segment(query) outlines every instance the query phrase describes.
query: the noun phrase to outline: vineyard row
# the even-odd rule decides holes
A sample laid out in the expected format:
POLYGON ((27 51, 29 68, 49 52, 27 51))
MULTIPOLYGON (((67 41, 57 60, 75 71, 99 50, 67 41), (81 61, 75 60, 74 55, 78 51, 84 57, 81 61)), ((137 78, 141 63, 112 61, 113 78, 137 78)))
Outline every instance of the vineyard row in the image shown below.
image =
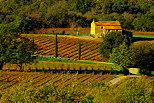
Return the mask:
POLYGON ((53 56, 58 55, 58 57, 65 57, 69 58, 85 60, 100 61, 105 61, 103 57, 99 54, 99 45, 101 42, 100 40, 80 38, 72 37, 68 36, 58 36, 57 40, 57 44, 55 44, 56 39, 55 36, 51 35, 50 36, 42 35, 28 35, 24 34, 26 35, 21 35, 31 40, 33 40, 35 45, 33 46, 37 48, 34 52, 35 54, 42 55, 46 55, 53 56), (57 45, 57 49, 56 51, 56 47, 57 45), (80 43, 80 47, 79 45, 80 43), (79 51, 80 49, 80 53, 79 51))
POLYGON ((35 62, 32 64, 26 64, 21 67, 20 67, 16 64, 11 64, 7 63, 3 66, 3 70, 17 70, 21 71, 19 70, 24 71, 32 71, 36 70, 35 71, 39 70, 43 71, 58 70, 68 70, 66 71, 73 70, 119 70, 119 68, 111 65, 99 64, 92 64, 82 63, 84 64, 76 63, 70 63, 54 62, 48 62, 38 61, 40 62, 35 62))
POLYGON ((27 84, 26 86, 27 88, 31 87, 35 87, 37 88, 43 86, 49 85, 51 84, 55 87, 61 89, 65 88, 69 86, 73 83, 75 82, 77 83, 81 83, 85 85, 85 88, 89 83, 96 82, 106 82, 113 78, 114 77, 116 77, 116 75, 107 75, 109 74, 104 75, 84 74, 68 74, 70 73, 65 74, 61 74, 57 73, 58 74, 46 73, 28 72, 29 73, 21 72, 2 72, 4 73, 0 73, 0 79, 0 92, 2 92, 6 93, 6 90, 11 91, 11 87, 13 91, 15 86, 21 86, 27 84))

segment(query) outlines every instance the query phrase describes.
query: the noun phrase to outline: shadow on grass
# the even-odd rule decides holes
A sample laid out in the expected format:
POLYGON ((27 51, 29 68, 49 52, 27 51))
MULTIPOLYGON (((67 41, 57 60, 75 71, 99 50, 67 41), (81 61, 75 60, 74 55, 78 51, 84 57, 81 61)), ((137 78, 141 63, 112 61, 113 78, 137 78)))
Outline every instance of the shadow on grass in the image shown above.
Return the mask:
POLYGON ((145 41, 148 40, 146 41, 154 40, 154 38, 150 38, 140 37, 133 37, 133 42, 138 41, 145 41))

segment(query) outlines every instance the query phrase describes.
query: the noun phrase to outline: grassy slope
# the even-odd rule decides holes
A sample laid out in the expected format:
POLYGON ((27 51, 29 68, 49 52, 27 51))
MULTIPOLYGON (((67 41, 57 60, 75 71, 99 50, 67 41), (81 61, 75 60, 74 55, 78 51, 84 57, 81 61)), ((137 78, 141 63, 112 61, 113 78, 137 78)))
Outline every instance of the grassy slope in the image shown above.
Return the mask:
POLYGON ((53 62, 57 62, 70 63, 82 63, 95 64, 103 64, 114 65, 114 63, 104 62, 91 61, 85 60, 70 60, 64 59, 52 58, 38 57, 37 56, 36 61, 44 61, 53 62))

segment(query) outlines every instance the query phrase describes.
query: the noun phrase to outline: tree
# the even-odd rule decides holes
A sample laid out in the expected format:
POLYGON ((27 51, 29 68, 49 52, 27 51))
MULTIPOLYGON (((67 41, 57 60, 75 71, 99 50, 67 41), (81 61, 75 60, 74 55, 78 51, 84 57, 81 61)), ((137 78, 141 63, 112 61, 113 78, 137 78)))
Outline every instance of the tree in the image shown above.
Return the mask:
POLYGON ((116 0, 112 6, 112 10, 113 12, 122 13, 128 9, 128 4, 127 6, 128 2, 127 4, 128 1, 126 0, 116 0))
POLYGON ((47 12, 45 16, 45 20, 43 21, 47 22, 45 23, 52 26, 50 27, 66 27, 64 26, 68 25, 66 21, 67 19, 66 20, 68 11, 68 6, 67 2, 63 0, 64 1, 59 1, 55 3, 55 4, 48 8, 47 12))
POLYGON ((150 14, 146 14, 144 15, 140 15, 136 18, 134 20, 132 24, 136 30, 149 31, 154 31, 154 21, 153 16, 150 15, 150 14))
MULTIPOLYGON (((134 15, 131 14, 127 12, 124 12, 122 16, 123 16, 123 22, 122 22, 123 28, 127 28, 127 29, 133 29, 134 26, 132 25, 132 23, 134 19, 134 15)), ((121 21, 122 21, 122 20, 121 21)))
POLYGON ((15 21, 13 23, 12 21, 13 28, 14 26, 14 31, 16 31, 22 33, 30 33, 28 32, 32 30, 32 25, 31 21, 32 23, 31 19, 23 15, 24 16, 20 16, 16 17, 15 21))
POLYGON ((68 0, 69 5, 70 3, 69 9, 70 7, 70 10, 77 12, 83 13, 83 14, 87 12, 88 10, 89 12, 93 5, 93 0, 68 0))
POLYGON ((130 45, 131 41, 131 37, 127 36, 126 34, 122 34, 118 32, 112 32, 108 34, 103 38, 103 41, 100 45, 100 52, 103 57, 108 58, 110 57, 110 53, 112 53, 112 49, 117 47, 123 43, 123 42, 127 44, 125 45, 130 45))
POLYGON ((134 62, 134 66, 140 68, 142 73, 146 73, 147 71, 151 71, 153 69, 154 65, 154 50, 151 44, 146 41, 137 41, 139 42, 134 42, 130 47, 133 52, 134 52, 135 56, 132 62, 134 62))
POLYGON ((152 45, 146 41, 140 41, 132 43, 130 47, 126 46, 128 45, 123 44, 118 47, 114 48, 113 49, 111 54, 110 55, 110 59, 109 57, 110 62, 116 63, 122 66, 123 67, 130 66, 140 68, 140 72, 143 73, 147 73, 148 71, 152 71, 152 70, 154 66, 154 49, 152 45))
POLYGON ((132 62, 134 58, 135 55, 134 52, 131 51, 131 49, 129 49, 128 45, 127 45, 124 43, 118 47, 114 48, 113 49, 111 54, 110 55, 110 59, 109 57, 110 62, 116 63, 117 64, 123 67, 129 66, 133 65, 132 62))
POLYGON ((21 16, 18 17, 18 15, 15 20, 12 22, 5 24, 0 24, 0 27, 2 31, 3 29, 3 33, 9 32, 15 32, 26 33, 30 33, 28 32, 32 30, 32 26, 31 19, 27 17, 23 16, 19 17, 21 16), (5 29, 5 32, 4 31, 5 29))
POLYGON ((22 67, 23 63, 28 63, 33 61, 32 52, 33 54, 32 45, 31 47, 32 43, 29 39, 24 38, 19 35, 15 33, 11 33, 5 34, 1 32, 0 33, 0 70, 2 70, 4 63, 13 63, 18 64, 18 66, 22 67))
POLYGON ((55 37, 56 35, 55 40, 55 56, 57 59, 58 55, 58 35, 56 33, 55 37))

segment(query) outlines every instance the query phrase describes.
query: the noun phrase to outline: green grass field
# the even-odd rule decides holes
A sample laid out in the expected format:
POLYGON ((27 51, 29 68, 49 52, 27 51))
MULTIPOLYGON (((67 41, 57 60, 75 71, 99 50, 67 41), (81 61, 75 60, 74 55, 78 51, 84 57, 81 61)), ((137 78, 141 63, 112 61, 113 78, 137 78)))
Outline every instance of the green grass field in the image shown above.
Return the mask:
POLYGON ((137 37, 146 38, 154 38, 154 36, 150 36, 140 35, 133 35, 133 37, 137 37))
POLYGON ((70 63, 80 63, 85 64, 83 63, 90 64, 98 64, 102 65, 100 64, 104 65, 103 64, 107 65, 118 66, 116 64, 107 62, 99 62, 95 61, 81 60, 74 60, 76 59, 70 60, 66 59, 62 58, 64 59, 52 58, 40 57, 36 57, 36 61, 42 61, 53 62, 57 62, 70 63))

